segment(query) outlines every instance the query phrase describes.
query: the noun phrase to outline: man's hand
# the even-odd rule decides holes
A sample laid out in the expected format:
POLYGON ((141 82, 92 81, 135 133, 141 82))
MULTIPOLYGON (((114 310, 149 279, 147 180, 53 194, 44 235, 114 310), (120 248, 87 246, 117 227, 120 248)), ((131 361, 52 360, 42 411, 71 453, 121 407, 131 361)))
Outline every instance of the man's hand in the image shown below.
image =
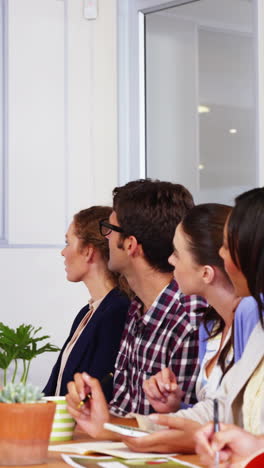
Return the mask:
POLYGON ((103 429, 103 424, 109 421, 110 417, 107 404, 100 384, 98 380, 91 377, 85 372, 81 374, 77 372, 74 376, 74 381, 68 382, 67 387, 69 392, 66 397, 69 413, 73 416, 80 427, 92 437, 107 438, 108 432, 103 429), (80 402, 89 394, 92 395, 84 405, 80 406, 80 402))
POLYGON ((174 412, 178 410, 184 393, 177 384, 177 380, 175 374, 168 368, 164 368, 155 375, 144 381, 143 385, 143 389, 145 393, 148 400, 153 408, 159 413, 165 413, 174 412))
POLYGON ((236 467, 238 461, 251 455, 256 451, 264 447, 264 437, 258 437, 234 425, 230 425, 220 424, 220 431, 216 433, 213 432, 213 424, 209 423, 198 430, 195 435, 196 447, 196 451, 199 455, 203 463, 210 467, 216 466, 214 464, 215 453, 219 452, 221 468, 229 468, 236 467))
POLYGON ((146 436, 137 438, 122 436, 122 441, 132 450, 138 452, 147 452, 170 453, 180 452, 183 453, 194 453, 195 442, 194 441, 194 436, 200 424, 194 421, 183 418, 177 418, 176 416, 164 415, 156 415, 156 414, 149 417, 160 425, 168 426, 167 430, 158 431, 146 436))

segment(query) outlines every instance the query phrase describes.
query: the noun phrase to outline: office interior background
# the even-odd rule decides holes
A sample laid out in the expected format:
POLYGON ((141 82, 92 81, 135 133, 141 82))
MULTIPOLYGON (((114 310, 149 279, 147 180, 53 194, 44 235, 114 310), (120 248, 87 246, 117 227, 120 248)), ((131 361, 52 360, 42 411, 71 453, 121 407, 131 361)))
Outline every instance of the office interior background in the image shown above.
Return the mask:
MULTIPOLYGON (((93 204, 111 204, 113 187, 139 177, 150 177, 182 183, 194 194, 196 202, 210 201, 232 203, 234 197, 245 190, 264 183, 264 0, 97 0, 97 15, 93 20, 85 17, 83 0, 1 0, 1 56, 0 83, 1 87, 0 140, 2 151, 0 174, 2 185, 0 204, 0 293, 1 321, 12 326, 27 323, 42 327, 54 344, 62 345, 75 315, 88 300, 86 288, 81 284, 68 283, 65 277, 64 261, 60 254, 64 244, 65 233, 74 213, 93 204)), ((38 357, 32 364, 30 380, 44 386, 55 358, 54 353, 38 357)))

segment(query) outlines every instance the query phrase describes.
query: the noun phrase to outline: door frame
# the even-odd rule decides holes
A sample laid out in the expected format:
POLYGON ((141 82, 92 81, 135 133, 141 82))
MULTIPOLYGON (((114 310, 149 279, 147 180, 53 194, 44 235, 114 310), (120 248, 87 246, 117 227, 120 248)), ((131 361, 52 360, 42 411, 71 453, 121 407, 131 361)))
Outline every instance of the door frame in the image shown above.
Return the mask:
MULTIPOLYGON (((117 0, 117 21, 118 95, 118 177, 120 185, 135 179, 146 177, 145 116, 145 15, 152 12, 189 3, 193 3, 201 0, 117 0)), ((257 129, 256 133, 257 171, 257 185, 264 185, 264 4, 263 0, 252 0, 255 8, 256 42, 255 47, 256 61, 256 123, 257 129)))

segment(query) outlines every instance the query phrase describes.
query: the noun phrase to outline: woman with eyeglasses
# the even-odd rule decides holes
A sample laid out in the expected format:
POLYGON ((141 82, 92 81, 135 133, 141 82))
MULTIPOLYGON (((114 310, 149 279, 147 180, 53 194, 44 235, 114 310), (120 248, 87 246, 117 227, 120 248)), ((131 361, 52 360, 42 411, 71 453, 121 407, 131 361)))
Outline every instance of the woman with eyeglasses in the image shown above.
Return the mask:
MULTIPOLYGON (((114 366, 123 330, 130 301, 128 297, 129 289, 125 279, 121 279, 119 274, 111 272, 108 268, 109 251, 108 246, 108 241, 99 231, 106 228, 99 227, 99 222, 103 219, 106 223, 112 210, 109 206, 94 206, 75 214, 66 234, 66 245, 60 254, 64 257, 65 268, 68 281, 75 282, 82 281, 88 290, 90 299, 86 305, 80 310, 73 323, 68 337, 64 344, 47 384, 43 390, 46 395, 65 395, 67 391, 67 383, 72 380, 75 373, 84 371, 95 376, 100 380, 114 372, 114 366)), ((112 382, 109 378, 103 389, 107 400, 110 401, 112 397, 112 382)))

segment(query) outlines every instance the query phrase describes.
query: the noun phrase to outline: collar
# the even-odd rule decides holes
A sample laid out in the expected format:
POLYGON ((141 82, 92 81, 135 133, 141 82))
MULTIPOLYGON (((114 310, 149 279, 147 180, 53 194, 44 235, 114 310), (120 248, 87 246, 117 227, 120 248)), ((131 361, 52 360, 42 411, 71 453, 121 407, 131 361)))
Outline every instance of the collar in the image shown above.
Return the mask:
POLYGON ((148 310, 144 314, 142 313, 143 303, 136 295, 131 304, 129 311, 129 316, 133 316, 137 322, 141 320, 144 325, 147 325, 156 315, 159 320, 161 315, 166 312, 172 301, 175 302, 175 294, 180 294, 179 288, 177 283, 174 279, 166 286, 165 286, 157 296, 148 310))

